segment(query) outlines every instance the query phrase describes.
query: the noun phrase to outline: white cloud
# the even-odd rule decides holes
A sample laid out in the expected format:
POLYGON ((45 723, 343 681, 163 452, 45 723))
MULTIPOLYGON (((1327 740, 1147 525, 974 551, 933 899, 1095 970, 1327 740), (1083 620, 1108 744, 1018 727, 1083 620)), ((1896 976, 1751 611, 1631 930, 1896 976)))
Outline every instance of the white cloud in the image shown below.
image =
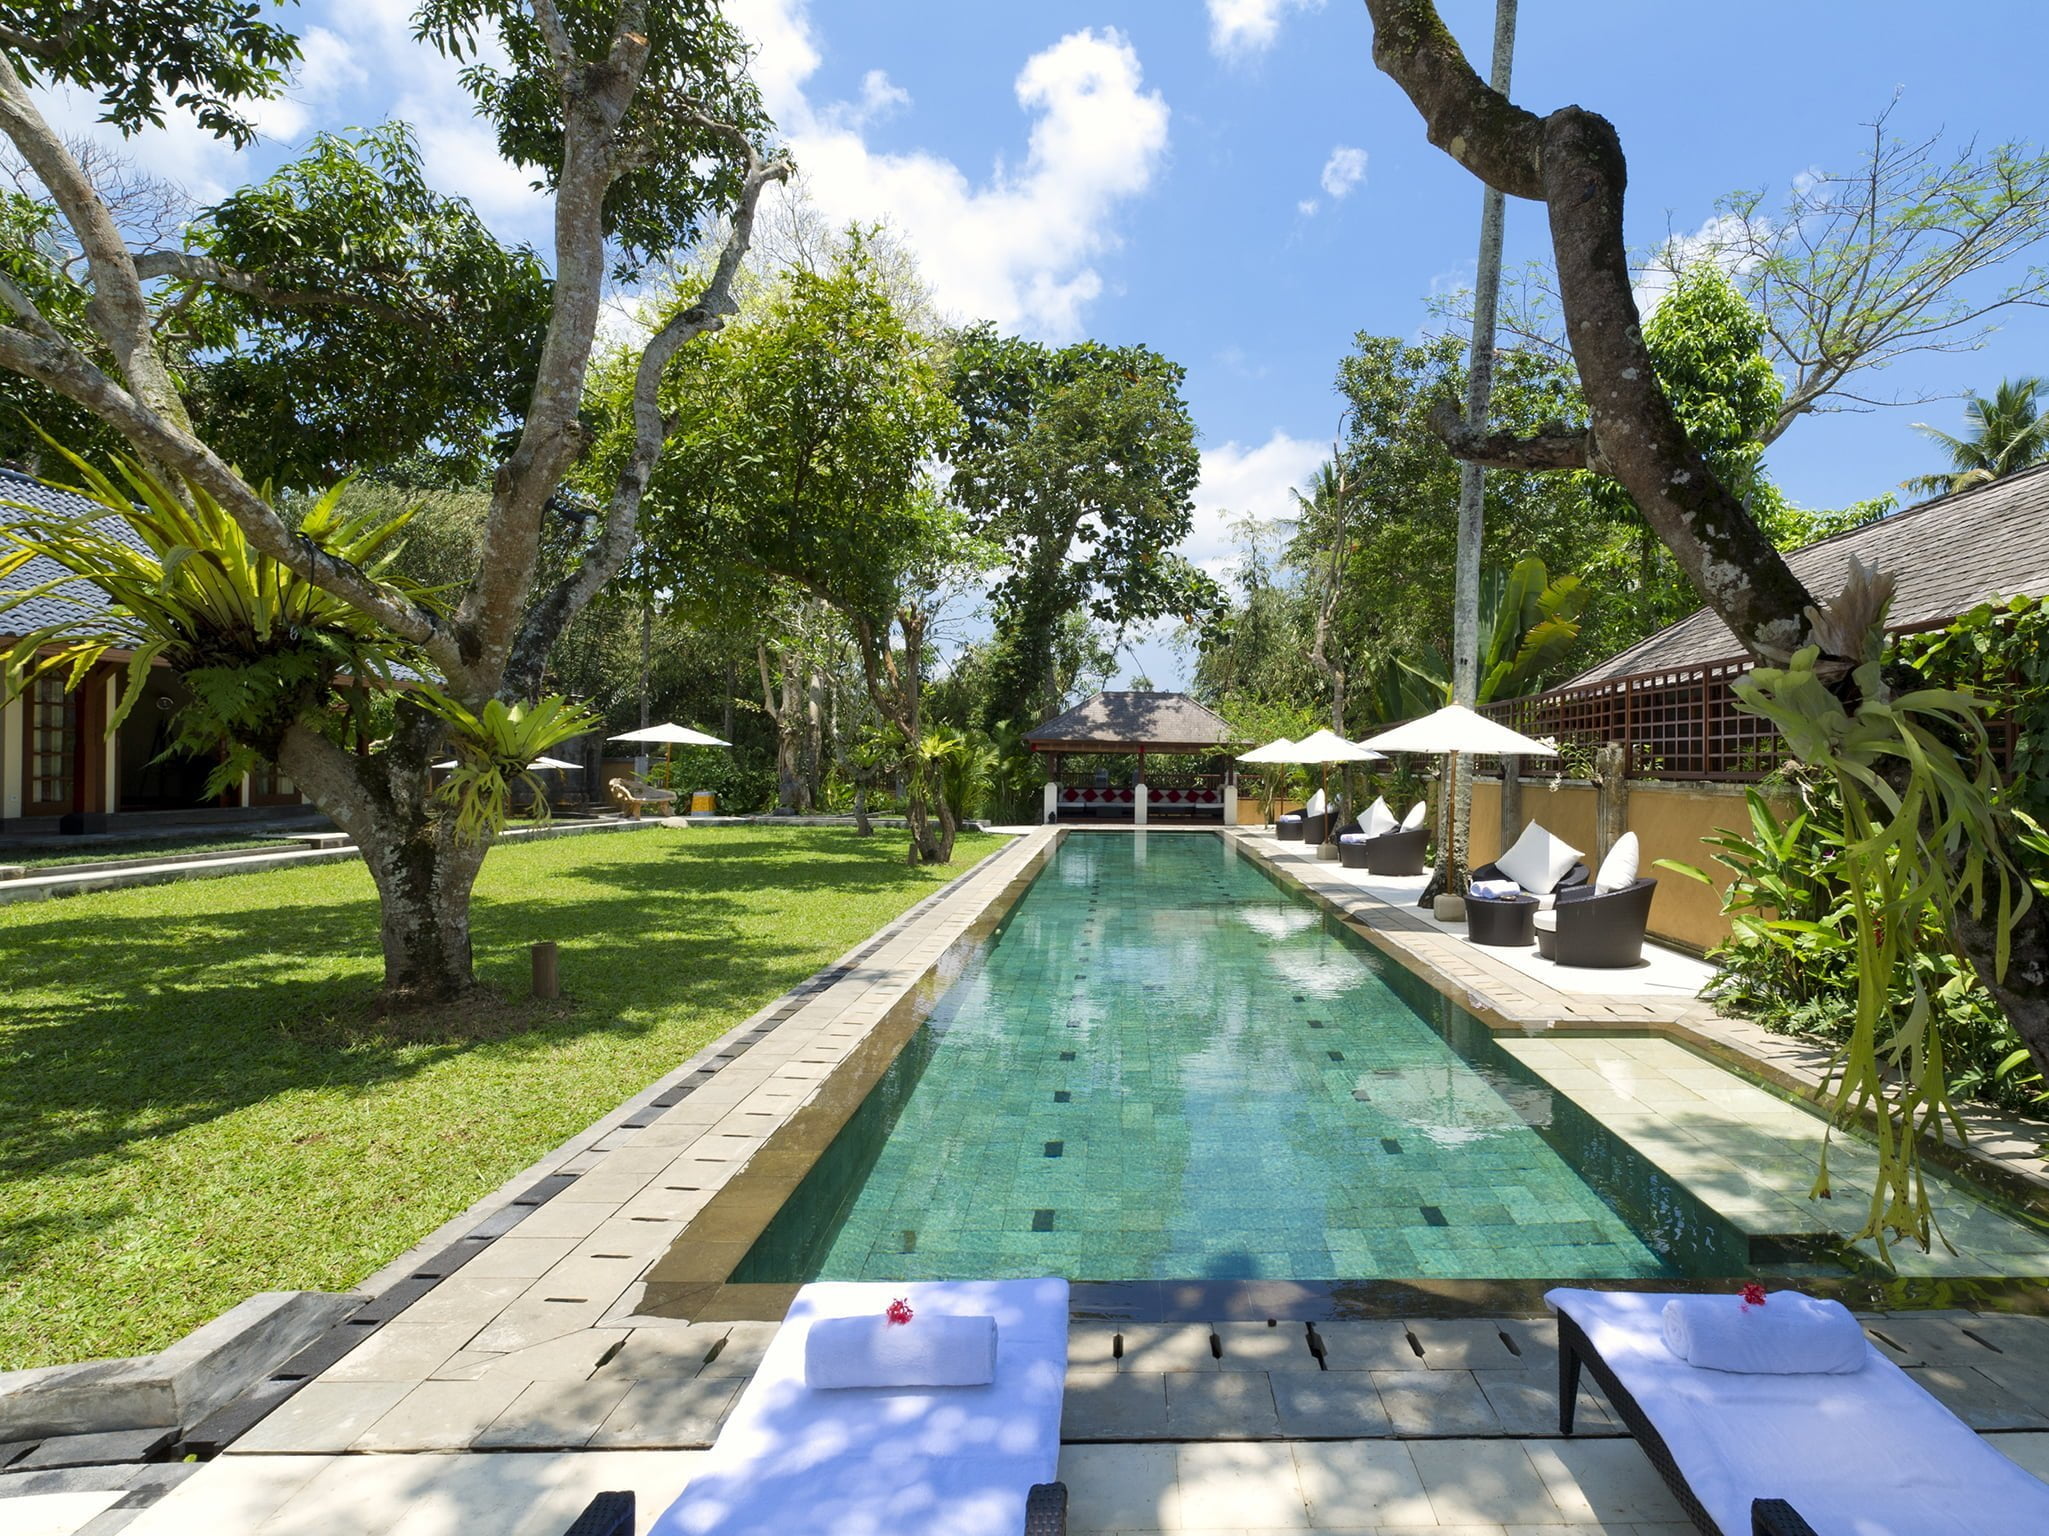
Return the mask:
POLYGON ((1263 520, 1290 518, 1296 513, 1292 490, 1303 485, 1329 451, 1329 445, 1295 437, 1277 427, 1265 442, 1249 447, 1234 441, 1202 451, 1201 476, 1196 490, 1193 525, 1179 552, 1215 576, 1223 577, 1235 568, 1238 556, 1230 524, 1249 514, 1263 520))
POLYGON ((1648 320, 1676 284, 1678 276, 1694 264, 1703 260, 1715 262, 1733 276, 1748 270, 1756 264, 1756 257, 1745 252, 1746 225, 1739 216, 1719 213, 1706 219, 1694 232, 1673 234, 1665 241, 1637 277, 1634 293, 1640 314, 1648 320))
POLYGON ((1220 58, 1237 60, 1270 48, 1277 39, 1283 13, 1289 10, 1319 9, 1324 0, 1206 0, 1210 26, 1210 50, 1220 58))
POLYGON ((1015 98, 1031 122, 1025 161, 1014 168, 1000 162, 979 182, 951 160, 929 152, 885 153, 870 148, 861 131, 873 117, 908 104, 908 96, 875 69, 865 77, 860 103, 813 103, 806 85, 823 60, 810 28, 807 0, 736 0, 727 11, 760 48, 753 68, 768 107, 805 173, 806 192, 829 220, 885 219, 914 251, 940 309, 1060 341, 1083 333, 1083 311, 1104 289, 1093 259, 1119 244, 1113 221, 1120 206, 1149 188, 1167 147, 1169 110, 1159 92, 1143 90, 1141 64, 1128 39, 1112 28, 1079 30, 1029 58, 1014 81, 1015 98))
POLYGON ((1342 199, 1363 182, 1367 171, 1368 153, 1362 148, 1339 145, 1334 147, 1321 172, 1320 184, 1325 192, 1335 200, 1342 199))
POLYGON ((1298 201, 1297 206, 1298 213, 1305 217, 1313 217, 1318 211, 1320 205, 1317 199, 1311 198, 1298 201))

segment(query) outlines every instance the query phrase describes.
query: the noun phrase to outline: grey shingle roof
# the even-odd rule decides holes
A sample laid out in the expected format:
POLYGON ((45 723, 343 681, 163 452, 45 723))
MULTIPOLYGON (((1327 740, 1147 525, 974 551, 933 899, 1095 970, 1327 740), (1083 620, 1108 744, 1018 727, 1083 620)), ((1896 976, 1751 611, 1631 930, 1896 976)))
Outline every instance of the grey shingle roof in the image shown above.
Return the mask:
MULTIPOLYGON (((52 624, 75 620, 88 610, 51 596, 23 599, 9 599, 4 593, 31 589, 64 574, 63 568, 40 556, 34 556, 0 588, 0 637, 16 637, 52 624)), ((47 485, 19 472, 0 468, 0 504, 0 519, 5 519, 14 504, 24 504, 46 512, 67 516, 93 512, 97 504, 73 493, 47 485)), ((104 609, 108 603, 99 589, 79 579, 62 590, 80 597, 94 609, 104 609)), ((127 525, 117 518, 108 517, 95 524, 104 533, 140 545, 127 525)))
POLYGON ((1027 742, 1040 750, 1089 751, 1120 751, 1140 747, 1221 748, 1245 739, 1227 721, 1186 694, 1145 691, 1098 692, 1083 703, 1025 734, 1027 742))
MULTIPOLYGON (((1894 628, 1915 628, 1939 623, 1994 598, 2049 595, 2049 466, 1917 506, 1792 552, 1787 563, 1819 601, 1827 602, 1841 590, 1852 556, 1897 578, 1897 591, 1887 622, 1894 628)), ((1742 653, 1741 645, 1717 616, 1704 608, 1573 678, 1566 687, 1731 658, 1742 653)))

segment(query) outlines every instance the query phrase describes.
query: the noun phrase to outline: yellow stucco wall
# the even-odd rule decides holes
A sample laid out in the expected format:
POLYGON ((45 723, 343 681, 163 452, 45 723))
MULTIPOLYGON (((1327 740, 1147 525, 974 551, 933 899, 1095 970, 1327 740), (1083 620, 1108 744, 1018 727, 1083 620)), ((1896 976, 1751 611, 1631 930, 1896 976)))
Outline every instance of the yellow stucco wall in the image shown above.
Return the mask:
MULTIPOLYGON (((1656 936, 1696 949, 1709 949, 1727 938, 1728 924, 1721 914, 1721 900, 1732 876, 1713 860, 1702 839, 1722 829, 1748 831, 1749 821, 1742 785, 1631 780, 1626 822, 1641 844, 1642 872, 1659 880, 1649 927, 1656 936), (1715 878, 1712 888, 1652 865, 1662 857, 1698 867, 1715 878)), ((1521 790, 1522 820, 1536 820, 1567 842, 1586 851, 1590 865, 1598 862, 1598 791, 1590 784, 1569 781, 1554 789, 1541 779, 1525 778, 1521 790)), ((1499 780, 1479 780, 1474 787, 1473 827, 1468 868, 1487 862, 1501 852, 1499 780)))

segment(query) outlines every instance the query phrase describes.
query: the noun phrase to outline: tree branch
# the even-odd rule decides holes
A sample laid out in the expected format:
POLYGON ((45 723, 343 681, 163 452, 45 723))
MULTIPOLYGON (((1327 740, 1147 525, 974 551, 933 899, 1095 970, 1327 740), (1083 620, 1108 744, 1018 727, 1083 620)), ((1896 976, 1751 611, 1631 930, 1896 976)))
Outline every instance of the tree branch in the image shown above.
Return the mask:
POLYGON ((156 349, 146 302, 128 250, 114 217, 81 166, 36 107, 12 61, 0 56, 0 131, 10 140, 57 205, 85 254, 92 281, 92 295, 86 310, 88 321, 108 346, 131 391, 149 410, 185 434, 190 432, 190 418, 173 377, 156 349))
POLYGON ((1542 126, 1540 119, 1497 93, 1474 71, 1431 0, 1367 0, 1373 26, 1373 55, 1376 65, 1407 93, 1424 119, 1428 138, 1487 184, 1508 195, 1539 201, 1544 197, 1541 174, 1542 126))
POLYGON ((296 309, 352 308, 394 324, 418 325, 418 318, 369 296, 339 292, 281 289, 259 275, 227 267, 210 258, 183 252, 159 251, 135 254, 132 264, 140 281, 170 278, 185 284, 209 284, 274 307, 296 309))
POLYGON ((793 167, 785 157, 764 161, 744 132, 692 109, 687 115, 699 124, 726 136, 742 150, 746 169, 742 189, 718 263, 696 301, 674 314, 646 345, 639 361, 632 400, 635 437, 626 462, 618 472, 600 536, 572 573, 530 609, 508 667, 507 688, 522 695, 537 690, 546 654, 567 624, 626 563, 637 541, 637 516, 646 487, 667 439, 667 424, 657 397, 664 370, 679 349, 694 337, 720 329, 740 309, 732 291, 750 245, 760 197, 769 184, 786 180, 793 167))
POLYGON ((17 327, 0 325, 0 366, 29 378, 71 399, 114 428, 149 459, 211 494, 235 519, 253 548, 354 606, 399 637, 418 645, 444 669, 460 665, 463 659, 455 638, 438 616, 388 588, 293 530, 228 466, 189 434, 179 431, 114 382, 53 329, 42 336, 17 327))
POLYGON ((558 81, 566 85, 578 63, 573 45, 554 0, 532 0, 532 8, 537 27, 556 70, 558 81))
POLYGON ((1509 432, 1473 432, 1454 402, 1442 399, 1430 408, 1428 424, 1454 458, 1489 468, 1534 471, 1585 470, 1603 474, 1610 473, 1588 428, 1553 422, 1528 437, 1509 432))
POLYGON ((1815 602, 1741 502, 1716 479, 1689 440, 1660 384, 1642 335, 1623 230, 1626 162, 1614 129, 1603 117, 1568 106, 1539 121, 1482 85, 1428 0, 1366 0, 1375 28, 1375 58, 1423 112, 1432 139, 1502 191, 1541 199, 1547 210, 1567 334, 1588 403, 1591 433, 1602 458, 1700 593, 1747 649, 1764 657, 1783 658, 1813 637, 1807 611, 1815 602))

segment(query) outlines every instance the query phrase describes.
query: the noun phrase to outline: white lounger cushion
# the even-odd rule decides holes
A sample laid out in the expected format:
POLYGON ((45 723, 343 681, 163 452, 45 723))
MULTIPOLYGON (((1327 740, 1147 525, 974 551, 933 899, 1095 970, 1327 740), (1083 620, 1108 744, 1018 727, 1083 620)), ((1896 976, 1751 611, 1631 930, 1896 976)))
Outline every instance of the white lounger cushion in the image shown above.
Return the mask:
POLYGON ((733 1413, 680 1496, 653 1526, 653 1536, 795 1536, 802 1532, 836 1536, 1017 1536, 1030 1486, 1057 1478, 1060 1416, 1066 1369, 1068 1286, 1063 1279, 988 1282, 818 1283, 803 1287, 733 1413), (982 1387, 813 1391, 804 1386, 805 1334, 811 1318, 878 1314, 900 1295, 920 1314, 988 1315, 996 1318, 998 1337, 996 1380, 982 1387))
POLYGON ((1594 880, 1596 890, 1603 893, 1621 890, 1635 883, 1638 877, 1640 855, 1638 838, 1634 832, 1625 832, 1614 844, 1600 866, 1594 880))
POLYGON ((1327 808, 1324 791, 1319 787, 1311 796, 1304 808, 1304 816, 1318 816, 1324 814, 1327 808))
POLYGON ((1423 826, 1427 816, 1427 803, 1419 800, 1410 810, 1399 825, 1402 831, 1413 831, 1423 826))
POLYGON ((1499 870, 1532 894, 1541 896, 1553 892, 1560 881, 1580 858, 1580 851, 1565 843, 1533 820, 1528 823, 1514 845, 1494 861, 1499 870))
POLYGON ((1358 817, 1358 826, 1367 839, 1376 838, 1396 829, 1397 823, 1384 798, 1378 798, 1358 817))
POLYGON ((1723 1531, 1741 1536, 1751 1530, 1751 1500, 1774 1497, 1789 1501, 1821 1536, 1991 1536, 2049 1529, 2049 1488, 1986 1443, 1868 1342, 1865 1368, 1849 1375, 1747 1375, 1699 1369, 1673 1357, 1661 1338, 1664 1296, 1557 1288, 1545 1299, 1574 1320, 1662 1437, 1690 1488, 1723 1531))

